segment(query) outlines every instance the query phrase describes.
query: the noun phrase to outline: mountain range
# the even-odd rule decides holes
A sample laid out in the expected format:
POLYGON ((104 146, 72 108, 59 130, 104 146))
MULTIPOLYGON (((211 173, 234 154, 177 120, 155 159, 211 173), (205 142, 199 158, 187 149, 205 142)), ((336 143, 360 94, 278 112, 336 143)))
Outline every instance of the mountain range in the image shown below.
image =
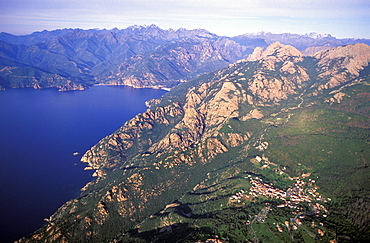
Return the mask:
POLYGON ((173 30, 164 30, 154 25, 149 26, 132 26, 125 29, 100 30, 64 29, 49 31, 35 32, 29 35, 17 36, 6 33, 0 33, 0 90, 12 88, 32 87, 37 89, 55 87, 62 91, 71 90, 83 90, 95 84, 127 85, 139 88, 145 87, 170 89, 178 84, 192 79, 227 66, 241 59, 246 59, 256 47, 264 48, 276 41, 294 46, 306 55, 312 54, 319 50, 350 44, 361 43, 370 44, 370 40, 362 39, 337 39, 329 35, 321 35, 312 33, 307 35, 262 33, 244 35, 233 37, 218 36, 202 29, 190 30, 183 29, 173 30))
MULTIPOLYGON (((68 80, 72 83, 88 85, 98 82, 104 83, 127 84, 138 87, 172 87, 162 98, 148 101, 148 110, 128 121, 114 133, 104 138, 83 155, 82 160, 97 178, 82 188, 80 196, 66 203, 48 219, 46 225, 28 237, 22 238, 18 242, 246 242, 366 242, 370 237, 370 188, 369 184, 370 132, 370 46, 364 43, 336 46, 341 41, 329 36, 303 36, 304 40, 312 40, 315 45, 301 44, 299 48, 321 47, 317 44, 322 39, 333 40, 322 50, 306 56, 296 47, 279 42, 258 46, 269 41, 259 35, 259 43, 248 42, 248 36, 229 38, 216 36, 202 30, 163 31, 152 26, 130 28, 122 31, 131 35, 120 35, 121 31, 96 31, 66 30, 67 34, 55 33, 52 40, 27 46, 5 43, 13 67, 30 70, 37 67, 15 66, 23 55, 19 48, 26 51, 28 57, 37 65, 36 58, 41 50, 46 55, 64 56, 70 62, 69 72, 76 74, 77 81, 68 80), (91 76, 91 83, 81 82, 91 76), (94 79, 100 75, 106 78, 94 79)), ((54 70, 62 72, 63 63, 55 61, 54 70)), ((296 35, 286 35, 285 40, 293 41, 296 35)))

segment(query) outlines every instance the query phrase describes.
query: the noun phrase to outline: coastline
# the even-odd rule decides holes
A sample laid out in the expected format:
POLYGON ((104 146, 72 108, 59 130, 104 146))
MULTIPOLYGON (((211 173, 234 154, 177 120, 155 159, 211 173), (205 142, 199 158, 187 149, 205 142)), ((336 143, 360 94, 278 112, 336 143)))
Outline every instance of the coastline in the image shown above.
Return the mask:
POLYGON ((117 83, 111 84, 113 83, 98 83, 96 84, 95 84, 91 87, 96 86, 126 86, 138 89, 160 89, 165 91, 169 91, 172 89, 170 88, 158 86, 139 86, 127 84, 117 83))

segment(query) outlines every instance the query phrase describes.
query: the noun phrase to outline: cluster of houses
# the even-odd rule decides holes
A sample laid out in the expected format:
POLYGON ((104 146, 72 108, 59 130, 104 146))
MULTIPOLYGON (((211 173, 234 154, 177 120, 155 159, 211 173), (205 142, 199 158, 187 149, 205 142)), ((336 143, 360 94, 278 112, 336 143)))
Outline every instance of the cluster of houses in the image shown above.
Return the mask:
MULTIPOLYGON (((229 202, 236 202, 241 203, 252 198, 262 196, 283 200, 286 203, 276 206, 280 208, 287 207, 296 209, 297 211, 291 212, 297 216, 291 219, 294 223, 289 226, 289 221, 284 222, 287 228, 292 227, 293 230, 297 230, 302 224, 301 220, 307 217, 298 211, 300 207, 298 204, 302 202, 307 202, 310 207, 312 207, 314 213, 317 214, 321 213, 323 217, 327 217, 328 210, 318 201, 325 202, 332 200, 330 198, 324 199, 317 191, 318 187, 315 184, 315 180, 311 179, 305 181, 301 179, 296 179, 295 183, 286 191, 276 188, 272 184, 264 183, 262 179, 256 176, 249 175, 244 179, 249 179, 251 186, 249 192, 242 190, 231 196, 229 202)), ((261 213, 251 222, 248 220, 246 224, 251 225, 254 221, 263 222, 267 213, 261 213)), ((322 237, 326 234, 324 231, 319 228, 317 230, 317 234, 322 237)), ((279 232, 283 232, 282 224, 276 223, 276 227, 279 232)), ((318 227, 313 220, 311 227, 318 227)), ((311 237, 316 237, 314 233, 310 233, 311 237)), ((323 226, 322 222, 319 226, 323 226)), ((303 176, 304 178, 308 176, 303 176)))
MULTIPOLYGON (((249 175, 248 176, 252 185, 250 189, 250 196, 254 197, 261 196, 265 196, 284 200, 286 204, 279 205, 278 207, 282 207, 286 206, 290 207, 295 208, 294 204, 297 204, 303 202, 310 202, 314 200, 326 202, 328 201, 320 195, 317 191, 318 187, 314 186, 316 181, 312 179, 308 179, 310 187, 308 188, 306 187, 307 183, 299 177, 291 178, 293 177, 287 177, 292 180, 296 180, 293 186, 289 189, 286 192, 282 190, 265 183, 262 183, 261 179, 257 177, 253 178, 249 175)), ((267 168, 272 165, 279 167, 273 171, 283 174, 285 169, 286 171, 286 167, 280 168, 279 166, 271 162, 263 155, 261 156, 257 156, 250 161, 257 165, 263 162, 261 169, 267 168)), ((259 151, 263 151, 268 148, 269 144, 267 141, 263 141, 256 147, 259 151)), ((243 197, 242 193, 238 192, 240 193, 229 199, 236 200, 241 200, 243 197)), ((302 178, 310 177, 311 173, 302 174, 302 178)))
MULTIPOLYGON (((323 213, 328 213, 328 211, 325 207, 324 205, 318 203, 312 204, 314 203, 310 204, 316 212, 316 213, 325 212, 323 213)), ((323 217, 327 217, 327 215, 325 214, 323 214, 323 217)))
POLYGON ((278 199, 285 201, 285 204, 278 205, 277 207, 285 207, 296 208, 296 204, 303 202, 311 203, 313 200, 327 202, 330 198, 326 199, 321 196, 317 191, 318 187, 313 186, 314 180, 310 180, 311 187, 307 188, 306 185, 308 184, 304 181, 299 179, 298 178, 291 188, 285 191, 263 182, 261 178, 249 175, 245 178, 250 180, 251 186, 249 194, 245 191, 241 190, 235 194, 230 197, 230 201, 232 201, 240 203, 251 198, 256 197, 263 196, 278 199))
MULTIPOLYGON (((297 204, 305 202, 313 209, 313 212, 317 214, 322 213, 322 217, 327 217, 327 209, 321 204, 318 202, 326 202, 331 201, 331 199, 322 197, 317 190, 319 188, 315 185, 316 181, 310 178, 311 173, 307 173, 297 177, 291 177, 287 175, 286 179, 295 180, 295 183, 290 188, 285 191, 275 187, 269 183, 264 183, 262 179, 256 176, 249 175, 244 179, 249 179, 251 186, 249 191, 241 190, 229 198, 229 203, 242 203, 248 200, 252 200, 253 198, 262 196, 276 199, 280 199, 284 201, 284 203, 276 206, 279 208, 287 207, 296 209, 293 214, 297 215, 296 217, 291 219, 296 224, 292 224, 293 230, 302 225, 301 219, 305 218, 305 215, 299 212, 301 207, 297 204)), ((280 175, 285 174, 286 167, 281 167, 271 162, 264 155, 260 156, 257 156, 250 161, 257 166, 262 165, 261 169, 268 168, 272 165, 276 167, 273 171, 280 174, 280 175)), ((269 142, 263 142, 255 148, 262 152, 267 149, 269 145, 269 142)), ((276 223, 276 226, 279 232, 283 231, 283 224, 276 223)), ((318 228, 318 235, 324 236, 325 232, 318 228)), ((289 229, 289 223, 287 220, 284 225, 289 229)), ((256 214, 256 219, 251 222, 247 221, 247 225, 252 223, 258 218, 256 214)), ((312 221, 312 227, 316 227, 314 221, 312 221)), ((321 222, 319 226, 324 226, 321 222)))
POLYGON ((248 175, 250 182, 252 185, 252 187, 250 189, 250 193, 251 195, 256 197, 259 196, 266 196, 280 199, 285 200, 286 198, 286 192, 285 192, 282 190, 274 187, 266 183, 264 183, 261 181, 263 180, 258 177, 253 178, 251 175, 248 175))
POLYGON ((238 202, 239 204, 244 198, 244 200, 249 198, 249 196, 244 193, 247 193, 243 190, 239 191, 241 192, 238 192, 234 195, 230 197, 230 200, 234 200, 238 202))
POLYGON ((261 179, 257 177, 253 178, 252 176, 248 175, 250 182, 253 185, 250 189, 250 194, 253 196, 264 196, 283 200, 287 203, 276 206, 279 207, 283 207, 287 206, 292 208, 296 207, 293 205, 303 202, 311 202, 313 199, 304 193, 304 188, 305 182, 298 179, 291 189, 284 191, 266 183, 263 183, 261 179))
POLYGON ((259 151, 263 151, 267 149, 269 145, 270 144, 266 141, 261 143, 260 144, 260 145, 255 148, 259 150, 259 151))
POLYGON ((215 238, 211 238, 207 239, 207 240, 203 242, 204 241, 198 241, 198 243, 224 243, 225 241, 221 239, 215 238))

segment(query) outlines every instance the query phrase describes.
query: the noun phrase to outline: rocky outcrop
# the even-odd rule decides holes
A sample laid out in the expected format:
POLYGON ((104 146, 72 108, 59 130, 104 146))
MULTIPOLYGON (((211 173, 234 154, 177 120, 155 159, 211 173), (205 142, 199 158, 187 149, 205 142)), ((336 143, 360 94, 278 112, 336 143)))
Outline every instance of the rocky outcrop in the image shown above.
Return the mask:
POLYGON ((76 83, 72 82, 69 80, 64 84, 62 84, 64 85, 57 88, 59 88, 58 91, 66 91, 77 90, 81 90, 79 91, 87 89, 89 86, 85 84, 76 83))
MULTIPOLYGON (((275 42, 267 47, 264 51, 259 47, 257 47, 247 60, 250 61, 257 61, 262 59, 268 63, 272 63, 290 61, 295 63, 300 62, 303 60, 303 54, 295 48, 292 46, 288 45, 284 45, 279 42, 275 42)), ((273 66, 270 67, 273 68, 273 66)))
POLYGON ((285 46, 278 42, 275 42, 263 51, 261 48, 256 48, 254 52, 249 56, 248 61, 254 61, 259 63, 259 67, 249 82, 249 89, 255 98, 257 97, 259 104, 270 102, 276 103, 287 98, 293 94, 297 94, 297 90, 303 87, 303 83, 309 80, 310 78, 305 68, 300 64, 303 60, 303 54, 295 48, 291 46, 285 46))
POLYGON ((318 52, 325 50, 331 49, 333 47, 325 46, 311 46, 313 47, 309 47, 302 51, 302 54, 305 56, 312 56, 318 52))
MULTIPOLYGON (((212 173, 216 174, 230 165, 231 161, 247 161, 249 150, 258 144, 271 124, 280 124, 288 111, 304 107, 307 92, 317 92, 311 88, 330 81, 327 65, 346 67, 347 72, 356 77, 363 66, 367 65, 366 58, 359 58, 360 52, 356 53, 348 52, 349 57, 338 58, 348 51, 342 50, 337 53, 324 53, 308 60, 295 48, 275 43, 263 51, 258 48, 251 56, 249 61, 244 59, 216 72, 211 73, 174 88, 162 98, 148 102, 150 109, 126 122, 119 130, 101 140, 82 157, 82 161, 88 164, 87 168, 95 170, 96 180, 87 184, 79 197, 68 202, 48 219, 48 224, 22 242, 36 240, 47 242, 64 242, 111 241, 123 232, 127 232, 144 219, 158 212, 188 192, 212 173), (313 67, 318 70, 321 79, 308 69, 313 67)), ((337 104, 347 97, 337 90, 333 97, 320 97, 323 103, 337 104)), ((222 181, 219 177, 213 181, 222 181)))
POLYGON ((247 114, 245 116, 241 117, 241 120, 246 121, 246 120, 254 118, 255 119, 260 119, 264 117, 263 113, 257 109, 254 109, 252 110, 247 114))
POLYGON ((340 92, 336 93, 329 99, 325 101, 330 103, 331 103, 331 104, 336 102, 337 103, 341 103, 341 101, 342 101, 344 97, 348 96, 347 94, 340 92))
POLYGON ((118 168, 121 166, 131 166, 125 162, 131 157, 137 153, 143 153, 150 149, 153 144, 153 138, 145 135, 153 133, 153 130, 158 126, 167 126, 171 123, 180 119, 184 112, 178 103, 176 103, 165 107, 158 107, 153 110, 148 110, 144 113, 138 115, 129 121, 115 133, 106 137, 84 154, 84 155, 81 159, 82 162, 89 163, 87 169, 92 169, 96 170, 93 176, 103 177, 107 172, 118 168))
POLYGON ((319 77, 328 81, 320 86, 319 89, 330 89, 338 86, 350 80, 359 76, 359 72, 365 67, 367 66, 370 60, 370 47, 365 44, 355 44, 322 51, 312 55, 319 60, 318 64, 320 72, 319 77))

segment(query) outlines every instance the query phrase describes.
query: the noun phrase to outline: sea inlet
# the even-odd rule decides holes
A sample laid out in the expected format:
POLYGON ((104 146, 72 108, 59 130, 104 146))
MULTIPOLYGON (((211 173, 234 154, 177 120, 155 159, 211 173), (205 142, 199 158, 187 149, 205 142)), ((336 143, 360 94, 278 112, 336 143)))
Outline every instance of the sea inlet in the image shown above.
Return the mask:
POLYGON ((55 89, 36 90, 32 89, 13 89, 0 92, 0 237, 0 242, 11 242, 32 233, 46 223, 44 219, 49 217, 61 206, 67 201, 78 196, 82 187, 88 182, 94 179, 91 171, 84 171, 85 164, 81 163, 80 159, 86 151, 104 137, 112 133, 137 114, 146 110, 145 101, 151 99, 160 97, 167 91, 151 89, 136 89, 125 86, 96 86, 84 91, 77 91, 59 92, 55 89))

